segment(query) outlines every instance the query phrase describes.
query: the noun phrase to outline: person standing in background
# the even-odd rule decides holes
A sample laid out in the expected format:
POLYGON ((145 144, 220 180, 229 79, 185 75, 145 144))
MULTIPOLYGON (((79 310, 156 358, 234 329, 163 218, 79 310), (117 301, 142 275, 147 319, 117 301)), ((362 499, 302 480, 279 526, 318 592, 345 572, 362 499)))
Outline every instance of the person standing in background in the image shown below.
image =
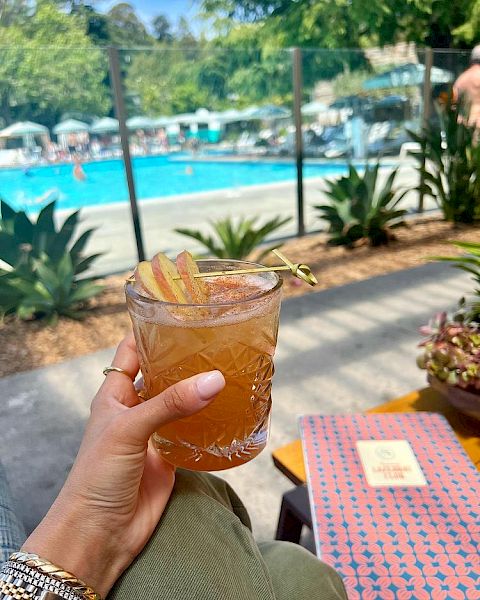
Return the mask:
POLYGON ((470 67, 466 70, 458 77, 453 86, 454 99, 458 101, 463 96, 470 103, 469 123, 480 128, 480 44, 474 47, 471 53, 470 62, 470 67))

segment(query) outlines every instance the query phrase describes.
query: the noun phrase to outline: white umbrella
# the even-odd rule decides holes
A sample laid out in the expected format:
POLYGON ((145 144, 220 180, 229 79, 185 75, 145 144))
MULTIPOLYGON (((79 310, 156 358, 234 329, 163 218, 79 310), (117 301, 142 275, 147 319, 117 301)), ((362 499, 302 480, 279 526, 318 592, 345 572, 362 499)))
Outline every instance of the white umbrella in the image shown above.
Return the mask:
POLYGON ((153 120, 154 126, 157 127, 163 127, 168 125, 172 123, 173 121, 173 117, 167 116, 161 116, 153 120))
POLYGON ((58 135, 62 135, 74 133, 80 133, 89 131, 89 124, 79 121, 75 119, 68 119, 57 124, 52 130, 54 134, 58 135))
POLYGON ((34 135, 48 135, 48 128, 40 124, 28 121, 14 123, 1 131, 0 132, 0 137, 5 138, 23 138, 23 147, 31 147, 31 148, 35 146, 35 142, 34 135))
POLYGON ((91 133, 98 133, 96 134, 107 133, 118 132, 119 128, 119 124, 118 120, 112 118, 106 117, 96 121, 91 127, 90 130, 91 133))
POLYGON ((18 138, 27 136, 48 134, 48 128, 40 124, 28 121, 15 123, 0 131, 0 137, 9 138, 18 138))
POLYGON ((248 108, 243 111, 243 119, 248 120, 271 120, 285 118, 290 116, 292 112, 288 109, 277 105, 268 104, 260 107, 252 107, 248 108))
POLYGON ((218 116, 218 113, 210 111, 204 108, 200 108, 194 113, 185 113, 172 116, 170 122, 175 123, 187 125, 204 124, 217 120, 218 116))
POLYGON ((324 103, 317 101, 313 101, 306 104, 302 105, 301 110, 301 114, 305 116, 309 116, 316 115, 320 113, 328 110, 328 107, 324 103))
POLYGON ((128 128, 133 130, 140 129, 153 129, 156 127, 156 123, 154 119, 144 116, 135 116, 127 119, 126 124, 128 128))
POLYGON ((171 117, 171 123, 185 124, 189 124, 194 122, 195 117, 195 113, 183 113, 181 114, 175 115, 171 117))

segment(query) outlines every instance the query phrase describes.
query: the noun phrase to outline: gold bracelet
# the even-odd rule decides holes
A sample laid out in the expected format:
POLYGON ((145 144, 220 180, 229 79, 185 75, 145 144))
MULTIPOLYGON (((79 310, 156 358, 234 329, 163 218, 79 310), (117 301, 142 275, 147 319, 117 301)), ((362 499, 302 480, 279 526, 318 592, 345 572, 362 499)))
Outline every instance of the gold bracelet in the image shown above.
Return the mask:
POLYGON ((9 560, 17 563, 24 564, 56 580, 66 584, 76 593, 86 600, 102 600, 100 595, 82 581, 69 572, 40 557, 36 554, 19 551, 10 555, 9 560))

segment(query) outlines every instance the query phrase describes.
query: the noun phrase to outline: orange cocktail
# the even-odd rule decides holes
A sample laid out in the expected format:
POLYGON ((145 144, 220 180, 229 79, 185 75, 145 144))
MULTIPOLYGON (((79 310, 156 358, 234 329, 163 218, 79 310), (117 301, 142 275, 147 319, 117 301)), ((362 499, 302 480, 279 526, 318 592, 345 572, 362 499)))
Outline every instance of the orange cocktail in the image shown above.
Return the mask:
MULTIPOLYGON (((178 381, 198 373, 216 369, 222 372, 226 381, 225 389, 201 412, 163 427, 153 435, 154 445, 168 462, 193 470, 222 470, 248 462, 262 451, 267 442, 271 403, 271 381, 273 373, 273 356, 276 344, 281 294, 281 280, 274 272, 256 274, 219 276, 204 279, 208 292, 208 303, 180 303, 160 301, 148 297, 131 282, 126 285, 127 304, 132 321, 145 384, 145 397, 150 398, 178 381)), ((260 266, 238 261, 205 260, 197 262, 201 271, 232 270, 260 266)))

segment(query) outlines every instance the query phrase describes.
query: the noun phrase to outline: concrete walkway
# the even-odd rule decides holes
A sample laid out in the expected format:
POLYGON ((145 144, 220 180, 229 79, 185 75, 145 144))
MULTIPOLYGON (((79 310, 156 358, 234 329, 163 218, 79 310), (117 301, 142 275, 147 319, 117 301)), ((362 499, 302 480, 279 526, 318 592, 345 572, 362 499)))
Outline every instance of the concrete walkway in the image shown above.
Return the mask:
MULTIPOLYGON (((237 490, 250 511, 257 539, 271 539, 274 533, 282 493, 291 487, 290 482, 272 466, 270 452, 297 437, 296 416, 303 413, 335 413, 360 411, 424 385, 425 373, 416 369, 415 360, 419 338, 418 329, 434 312, 455 307, 458 298, 472 288, 467 275, 441 264, 428 264, 418 268, 399 272, 285 301, 282 311, 273 395, 274 407, 269 447, 257 458, 247 465, 221 473, 237 490)), ((80 442, 91 399, 102 379, 102 367, 110 363, 113 351, 109 349, 60 364, 0 379, 0 420, 2 427, 0 454, 18 504, 18 509, 27 529, 31 530, 46 511, 59 489, 73 461, 80 442)))

